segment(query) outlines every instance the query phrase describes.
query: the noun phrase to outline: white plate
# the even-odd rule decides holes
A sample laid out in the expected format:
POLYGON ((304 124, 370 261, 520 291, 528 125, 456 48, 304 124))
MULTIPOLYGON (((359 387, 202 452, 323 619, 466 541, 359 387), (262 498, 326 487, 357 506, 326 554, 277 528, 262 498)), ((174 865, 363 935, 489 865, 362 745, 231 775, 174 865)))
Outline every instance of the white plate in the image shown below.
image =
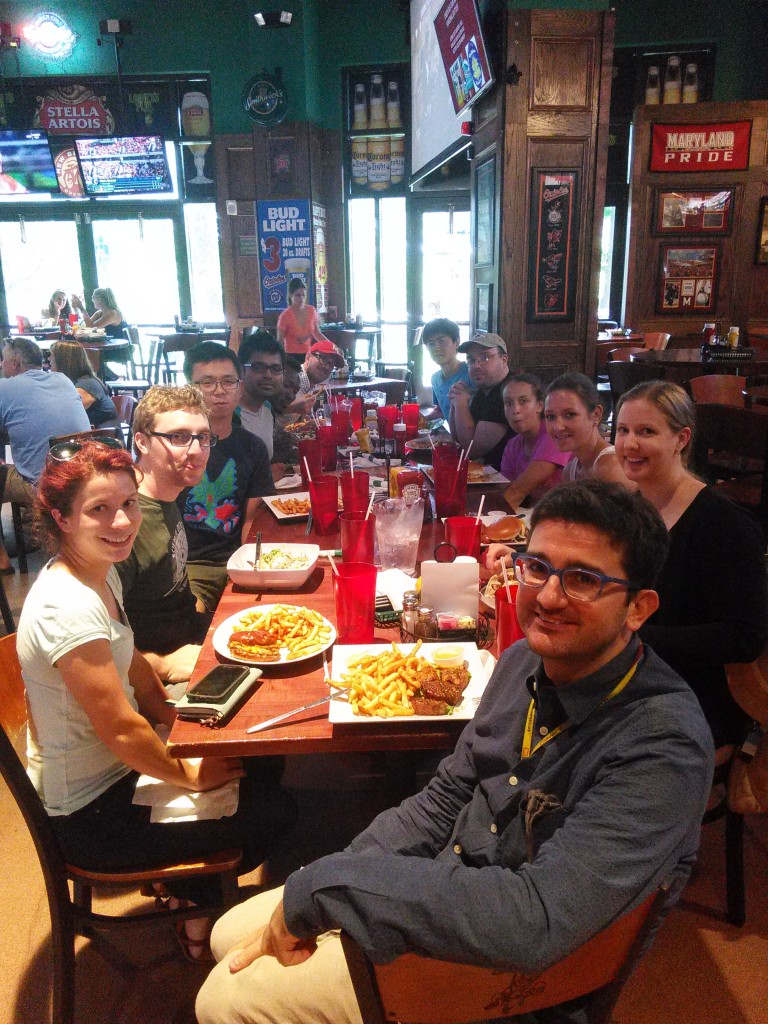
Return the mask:
MULTIPOLYGON (((330 701, 329 719, 332 724, 379 724, 396 723, 400 725, 410 722, 458 720, 470 720, 474 715, 477 706, 487 684, 488 676, 475 643, 450 641, 442 645, 425 644, 419 654, 433 646, 456 646, 463 649, 470 674, 470 681, 462 696, 462 700, 450 716, 424 716, 416 715, 387 718, 355 715, 346 699, 341 697, 330 701)), ((365 654, 377 655, 392 650, 390 645, 339 645, 334 648, 332 663, 332 677, 335 682, 341 682, 343 673, 350 662, 365 654)), ((398 648, 405 654, 412 650, 415 644, 397 644, 398 648)))
MULTIPOLYGON (((507 478, 490 466, 484 466, 484 480, 468 480, 468 486, 484 486, 492 484, 505 484, 510 482, 507 478)), ((432 466, 420 466, 422 470, 434 484, 434 471, 432 466)))
MULTIPOLYGON (((217 627, 212 638, 213 646, 217 653, 231 661, 243 664, 256 665, 266 667, 284 664, 293 665, 318 656, 335 642, 337 633, 333 625, 323 616, 323 623, 330 627, 331 633, 329 641, 318 651, 313 654, 287 660, 287 648, 281 649, 280 661, 268 661, 248 660, 234 656, 229 650, 228 641, 235 628, 246 615, 253 612, 267 612, 275 608, 276 604, 265 604, 245 609, 240 612, 229 617, 217 627)), ((301 606, 289 606, 285 607, 303 607, 301 606)))
POLYGON ((278 520, 297 521, 308 518, 308 513, 290 514, 284 512, 273 504, 276 500, 304 500, 309 501, 309 492, 300 491, 291 494, 266 496, 262 499, 269 509, 278 520))

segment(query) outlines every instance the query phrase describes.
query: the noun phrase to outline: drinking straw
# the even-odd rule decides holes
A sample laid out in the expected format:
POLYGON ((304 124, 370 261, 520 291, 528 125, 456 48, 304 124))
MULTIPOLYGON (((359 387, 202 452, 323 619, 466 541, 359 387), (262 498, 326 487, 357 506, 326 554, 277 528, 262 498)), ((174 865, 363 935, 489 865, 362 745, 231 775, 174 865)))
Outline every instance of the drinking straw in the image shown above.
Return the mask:
POLYGON ((354 479, 354 471, 353 454, 350 450, 349 455, 350 469, 350 473, 351 475, 354 479))
POLYGON ((308 463, 306 456, 304 455, 303 460, 306 472, 308 483, 312 483, 311 475, 308 463))
POLYGON ((339 576, 338 570, 332 553, 329 551, 327 556, 331 566, 334 575, 339 576))
POLYGON ((511 594, 508 575, 507 573, 506 564, 503 556, 501 560, 502 569, 502 573, 507 596, 507 600, 511 603, 511 594))
POLYGON ((471 451, 474 441, 472 437, 466 450, 462 449, 458 465, 459 469, 464 459, 465 458, 469 459, 469 455, 471 451))
POLYGON ((322 655, 324 676, 325 680, 329 681, 331 677, 330 676, 326 652, 324 651, 322 655))
POLYGON ((368 507, 365 518, 365 522, 369 519, 374 501, 375 496, 375 492, 371 492, 368 507))
POLYGON ((476 518, 476 524, 480 524, 483 509, 486 495, 484 493, 481 498, 481 499, 476 518))
POLYGON ((433 450, 435 449, 435 444, 432 438, 432 436, 430 432, 428 435, 428 439, 433 450))

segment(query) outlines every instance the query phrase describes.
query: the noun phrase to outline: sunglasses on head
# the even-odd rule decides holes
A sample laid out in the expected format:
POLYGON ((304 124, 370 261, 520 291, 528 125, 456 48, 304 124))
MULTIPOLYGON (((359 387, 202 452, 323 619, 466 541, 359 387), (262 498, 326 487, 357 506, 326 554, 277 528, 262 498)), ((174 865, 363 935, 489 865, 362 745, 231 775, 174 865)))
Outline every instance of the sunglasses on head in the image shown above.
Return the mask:
POLYGON ((57 443, 51 447, 46 457, 56 462, 68 462, 78 454, 83 448, 85 443, 97 443, 109 448, 117 450, 125 450, 124 446, 117 438, 109 437, 96 437, 87 441, 83 442, 73 439, 57 443))

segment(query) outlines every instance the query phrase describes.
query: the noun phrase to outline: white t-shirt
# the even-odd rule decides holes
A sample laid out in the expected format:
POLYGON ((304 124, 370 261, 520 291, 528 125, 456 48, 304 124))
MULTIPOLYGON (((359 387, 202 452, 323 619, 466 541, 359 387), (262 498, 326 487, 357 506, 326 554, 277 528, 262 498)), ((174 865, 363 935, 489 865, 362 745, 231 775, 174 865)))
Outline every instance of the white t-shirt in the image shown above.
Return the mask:
POLYGON ((270 461, 273 456, 274 417, 271 409, 265 402, 257 412, 241 406, 239 411, 243 428, 261 438, 266 445, 270 461))
POLYGON ((43 568, 26 598, 18 626, 17 649, 27 694, 30 717, 28 733, 28 773, 50 816, 69 814, 85 806, 131 770, 98 737, 85 711, 70 693, 55 665, 60 658, 83 644, 98 639, 105 639, 109 642, 122 687, 132 707, 138 710, 128 675, 134 648, 132 632, 122 609, 122 590, 116 570, 111 567, 106 580, 120 607, 123 622, 114 621, 97 593, 65 571, 52 567, 50 563, 43 568))

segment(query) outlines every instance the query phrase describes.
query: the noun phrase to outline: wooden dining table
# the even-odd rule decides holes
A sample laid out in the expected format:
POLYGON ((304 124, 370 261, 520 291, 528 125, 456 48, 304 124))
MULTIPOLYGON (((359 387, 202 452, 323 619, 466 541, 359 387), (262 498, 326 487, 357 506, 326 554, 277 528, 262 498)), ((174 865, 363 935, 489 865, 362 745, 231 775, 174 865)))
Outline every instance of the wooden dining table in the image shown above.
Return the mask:
MULTIPOLYGON (((262 667, 263 674, 256 688, 223 726, 212 728, 192 722, 176 721, 169 736, 168 752, 177 757, 214 756, 241 756, 452 749, 466 721, 447 716, 443 720, 362 719, 353 723, 331 724, 326 703, 261 732, 247 734, 248 727, 328 695, 321 654, 304 662, 262 667)), ((254 593, 229 582, 218 605, 191 680, 193 685, 216 665, 228 662, 213 649, 212 636, 219 624, 232 615, 260 605, 279 603, 301 605, 317 610, 332 622, 336 621, 330 564, 322 558, 305 584, 297 589, 254 593)), ((306 521, 280 522, 263 504, 254 522, 252 536, 261 531, 264 542, 318 542, 323 550, 339 548, 339 533, 318 537, 306 534, 306 521)), ((440 520, 425 523, 421 534, 417 564, 433 556, 436 545, 444 540, 444 527, 440 520)), ((504 508, 502 485, 468 488, 468 512, 476 511, 482 494, 486 492, 485 511, 504 508)), ((375 627, 375 643, 399 642, 399 628, 375 627)))

